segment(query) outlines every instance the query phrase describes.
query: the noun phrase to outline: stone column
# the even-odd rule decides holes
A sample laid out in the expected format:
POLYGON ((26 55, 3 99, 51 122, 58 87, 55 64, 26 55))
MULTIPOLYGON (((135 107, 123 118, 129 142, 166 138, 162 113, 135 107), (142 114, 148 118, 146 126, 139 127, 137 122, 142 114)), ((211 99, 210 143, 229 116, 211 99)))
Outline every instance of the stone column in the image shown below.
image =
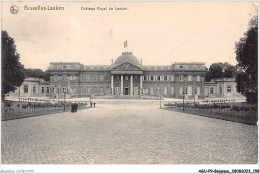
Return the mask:
POLYGON ((130 78, 130 95, 133 95, 133 75, 131 75, 130 78))
POLYGON ((140 75, 140 95, 144 94, 143 93, 143 77, 144 76, 140 75))
POLYGON ((114 95, 114 77, 115 76, 111 75, 111 94, 114 95))
POLYGON ((123 95, 123 75, 121 75, 121 88, 120 95, 123 95))

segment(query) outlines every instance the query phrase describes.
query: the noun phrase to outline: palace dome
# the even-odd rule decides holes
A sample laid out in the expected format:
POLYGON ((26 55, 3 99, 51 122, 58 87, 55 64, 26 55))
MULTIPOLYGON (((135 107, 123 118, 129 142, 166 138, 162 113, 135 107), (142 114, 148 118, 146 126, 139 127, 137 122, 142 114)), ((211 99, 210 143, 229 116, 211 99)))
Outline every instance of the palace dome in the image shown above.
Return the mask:
POLYGON ((132 52, 123 52, 122 55, 117 58, 114 63, 115 65, 119 65, 126 62, 130 63, 134 65, 141 65, 141 64, 138 59, 134 56, 132 52))

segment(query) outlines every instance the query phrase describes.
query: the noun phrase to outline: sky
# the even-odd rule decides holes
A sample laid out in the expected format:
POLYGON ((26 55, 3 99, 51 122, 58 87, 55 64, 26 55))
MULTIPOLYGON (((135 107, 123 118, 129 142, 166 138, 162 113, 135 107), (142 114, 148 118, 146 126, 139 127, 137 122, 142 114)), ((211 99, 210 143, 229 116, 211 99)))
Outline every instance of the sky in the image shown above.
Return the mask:
POLYGON ((236 65, 235 45, 248 29, 248 23, 253 16, 257 14, 257 2, 2 2, 2 30, 7 31, 10 36, 14 38, 20 58, 21 63, 27 68, 39 68, 45 71, 48 67, 50 62, 79 62, 85 65, 111 65, 111 59, 115 60, 127 49, 123 47, 124 40, 128 40, 128 51, 133 53, 140 61, 141 58, 144 65, 170 65, 175 62, 205 62, 207 67, 216 62, 228 62, 233 65, 236 65), (25 6, 30 7, 36 7, 40 5, 42 7, 50 7, 55 6, 64 7, 64 11, 50 10, 25 10, 25 6), (20 9, 16 15, 10 13, 10 6, 15 5, 20 9), (87 7, 96 8, 96 10, 80 10, 87 7), (115 10, 115 7, 120 8, 120 7, 127 8, 127 10, 115 10), (102 11, 97 9, 97 7, 108 8, 107 10, 102 11), (108 10, 110 7, 114 8, 114 10, 108 10))

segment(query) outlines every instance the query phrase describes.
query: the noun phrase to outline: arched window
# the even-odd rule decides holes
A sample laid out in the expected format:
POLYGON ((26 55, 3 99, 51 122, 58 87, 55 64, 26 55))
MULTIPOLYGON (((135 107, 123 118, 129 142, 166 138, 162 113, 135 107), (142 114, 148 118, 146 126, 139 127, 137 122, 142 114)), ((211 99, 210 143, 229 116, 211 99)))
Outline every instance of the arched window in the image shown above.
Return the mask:
POLYGON ((231 86, 227 86, 227 93, 229 93, 230 94, 232 90, 231 86))
POLYGON ((166 96, 167 92, 167 87, 164 87, 164 93, 166 96))
POLYGON ((179 89, 179 95, 182 95, 183 93, 183 88, 181 86, 179 89))
POLYGON ((192 95, 192 86, 190 85, 188 85, 186 94, 191 95, 192 95))
POLYGON ((171 87, 171 94, 174 95, 174 87, 171 87))
POLYGON ((25 85, 24 88, 24 93, 28 93, 28 85, 25 85))

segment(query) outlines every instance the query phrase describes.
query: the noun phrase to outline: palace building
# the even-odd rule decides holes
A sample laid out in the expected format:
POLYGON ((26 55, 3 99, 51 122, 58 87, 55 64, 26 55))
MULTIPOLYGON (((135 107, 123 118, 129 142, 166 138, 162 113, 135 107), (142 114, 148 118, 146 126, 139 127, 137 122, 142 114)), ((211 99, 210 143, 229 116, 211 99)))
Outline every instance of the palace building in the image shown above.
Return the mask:
POLYGON ((51 62, 49 67, 50 81, 46 81, 35 77, 28 77, 24 80, 23 84, 14 91, 7 94, 5 96, 14 97, 25 97, 58 98, 63 98, 65 93, 66 98, 98 96, 106 98, 137 98, 153 96, 157 97, 161 96, 173 98, 214 98, 243 98, 244 96, 237 92, 236 86, 236 82, 234 78, 225 78, 213 79, 209 82, 205 82, 206 67, 204 63, 193 62, 189 63, 185 62, 176 62, 169 66, 154 66, 144 65, 134 56, 132 52, 124 52, 110 65, 84 65, 78 62, 51 62))
POLYGON ((149 95, 154 96, 163 95, 161 96, 179 98, 184 96, 189 97, 201 97, 204 93, 204 82, 206 70, 205 63, 193 63, 195 62, 188 63, 180 62, 167 66, 152 66, 144 65, 134 56, 132 52, 124 52, 110 65, 84 65, 78 62, 51 62, 49 69, 50 71, 49 96, 56 98, 64 94, 69 97, 103 96, 110 95, 118 96, 122 95, 137 96, 149 95))

